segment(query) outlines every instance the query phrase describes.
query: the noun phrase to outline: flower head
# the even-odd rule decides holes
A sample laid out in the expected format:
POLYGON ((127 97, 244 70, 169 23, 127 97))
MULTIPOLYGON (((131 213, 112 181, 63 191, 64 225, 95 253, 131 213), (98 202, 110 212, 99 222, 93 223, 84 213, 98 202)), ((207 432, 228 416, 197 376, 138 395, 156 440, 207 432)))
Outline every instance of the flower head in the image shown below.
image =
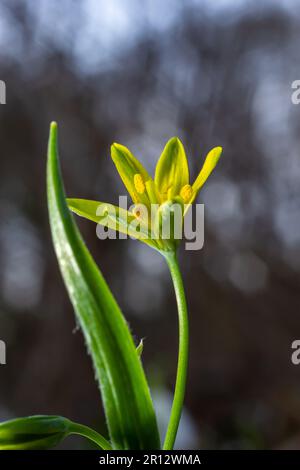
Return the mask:
POLYGON ((129 235, 142 241, 161 251, 175 250, 177 242, 174 236, 174 219, 172 215, 175 206, 181 207, 182 211, 180 219, 179 230, 181 230, 183 218, 187 211, 216 165, 222 152, 222 147, 215 147, 208 153, 203 166, 195 181, 191 184, 190 180, 188 162, 183 145, 177 137, 173 137, 167 143, 157 163, 154 180, 140 162, 125 146, 115 143, 111 146, 111 153, 112 159, 126 188, 130 195, 134 204, 129 211, 112 205, 93 201, 74 199, 69 199, 68 203, 71 210, 78 214, 105 226, 129 235), (173 224, 166 237, 162 232, 162 222, 167 219, 173 224))
POLYGON ((37 449, 47 449, 55 446, 68 435, 71 422, 65 418, 58 416, 50 416, 38 415, 24 418, 20 418, 4 422, 0 424, 0 450, 16 450, 20 449, 24 450, 37 449))

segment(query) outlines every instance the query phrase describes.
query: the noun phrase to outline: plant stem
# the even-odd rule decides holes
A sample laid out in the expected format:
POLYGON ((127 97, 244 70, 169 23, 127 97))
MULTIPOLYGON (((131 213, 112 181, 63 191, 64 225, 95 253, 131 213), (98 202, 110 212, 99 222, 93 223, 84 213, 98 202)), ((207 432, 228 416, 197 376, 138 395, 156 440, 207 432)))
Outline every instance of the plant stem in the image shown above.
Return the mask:
POLYGON ((178 359, 176 381, 174 397, 167 431, 163 448, 165 450, 172 450, 174 445, 180 420, 182 412, 186 386, 188 362, 189 333, 188 330, 188 316, 186 300, 182 278, 175 252, 169 252, 166 254, 164 253, 167 263, 169 267, 174 287, 178 309, 179 329, 179 342, 178 359))
POLYGON ((70 428, 71 433, 83 436, 97 444, 102 450, 112 450, 112 448, 109 442, 97 432, 87 426, 80 424, 72 422, 70 428))

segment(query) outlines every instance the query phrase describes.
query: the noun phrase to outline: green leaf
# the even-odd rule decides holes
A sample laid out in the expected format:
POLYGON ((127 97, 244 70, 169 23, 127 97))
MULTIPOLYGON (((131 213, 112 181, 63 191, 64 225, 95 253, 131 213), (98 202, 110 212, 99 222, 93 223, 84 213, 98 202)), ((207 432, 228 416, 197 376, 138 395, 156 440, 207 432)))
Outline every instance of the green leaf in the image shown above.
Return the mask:
POLYGON ((88 427, 71 421, 63 417, 57 416, 52 416, 38 415, 28 417, 20 418, 0 423, 0 450, 28 450, 49 449, 54 447, 62 441, 63 439, 72 434, 79 434, 93 441, 103 450, 110 450, 111 446, 103 437, 88 427))
POLYGON ((83 331, 88 349, 92 357, 95 370, 100 386, 111 442, 114 449, 160 449, 160 443, 155 414, 146 378, 127 324, 113 296, 84 243, 76 226, 67 205, 60 173, 57 151, 57 124, 52 123, 50 133, 48 151, 47 181, 49 214, 53 240, 62 275, 72 303, 83 331))

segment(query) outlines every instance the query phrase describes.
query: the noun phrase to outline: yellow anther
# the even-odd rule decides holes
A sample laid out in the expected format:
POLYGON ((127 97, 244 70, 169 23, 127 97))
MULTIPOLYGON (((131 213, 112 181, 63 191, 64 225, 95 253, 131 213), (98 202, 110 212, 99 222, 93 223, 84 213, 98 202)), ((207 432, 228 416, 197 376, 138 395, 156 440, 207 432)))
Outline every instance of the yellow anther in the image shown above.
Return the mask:
POLYGON ((135 174, 134 177, 134 185, 136 190, 139 194, 143 194, 145 191, 145 184, 141 174, 135 174))
POLYGON ((191 198, 193 194, 193 190, 191 186, 188 184, 187 184, 181 188, 180 195, 182 198, 184 202, 184 203, 188 203, 188 202, 191 198))
POLYGON ((133 212, 136 218, 139 218, 137 219, 141 218, 141 213, 140 209, 134 209, 133 212))
POLYGON ((147 218, 147 208, 142 204, 138 204, 133 207, 132 211, 134 215, 137 219, 142 219, 147 218))

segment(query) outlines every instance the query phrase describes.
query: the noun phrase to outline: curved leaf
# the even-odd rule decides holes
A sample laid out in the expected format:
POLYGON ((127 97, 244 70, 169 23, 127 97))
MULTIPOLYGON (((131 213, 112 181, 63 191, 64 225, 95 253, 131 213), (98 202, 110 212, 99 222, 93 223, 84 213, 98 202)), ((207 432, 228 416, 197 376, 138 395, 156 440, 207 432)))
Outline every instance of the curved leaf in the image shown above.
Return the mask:
POLYGON ((206 157, 204 164, 192 186, 193 192, 191 199, 187 202, 190 204, 194 201, 199 191, 202 187, 216 166, 220 157, 222 153, 222 147, 218 146, 210 150, 206 157))
POLYGON ((84 243, 76 226, 66 203, 60 172, 57 153, 57 125, 52 122, 48 150, 47 182, 49 214, 53 240, 62 275, 72 303, 83 331, 88 349, 92 357, 97 379, 100 385, 108 427, 113 448, 118 449, 159 449, 160 443, 155 414, 146 379, 133 340, 126 322, 113 296, 84 243))
POLYGON ((0 450, 34 450, 49 449, 54 447, 71 434, 78 434, 87 438, 93 441, 103 450, 110 450, 111 446, 104 438, 92 429, 88 427, 71 421, 63 417, 59 416, 36 415, 12 420, 0 423, 0 450))

